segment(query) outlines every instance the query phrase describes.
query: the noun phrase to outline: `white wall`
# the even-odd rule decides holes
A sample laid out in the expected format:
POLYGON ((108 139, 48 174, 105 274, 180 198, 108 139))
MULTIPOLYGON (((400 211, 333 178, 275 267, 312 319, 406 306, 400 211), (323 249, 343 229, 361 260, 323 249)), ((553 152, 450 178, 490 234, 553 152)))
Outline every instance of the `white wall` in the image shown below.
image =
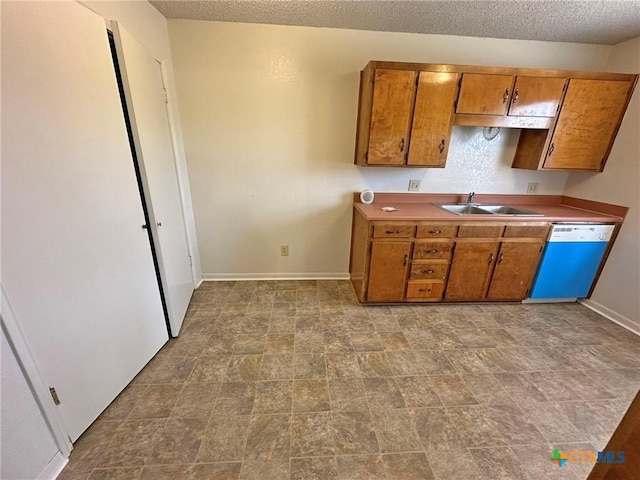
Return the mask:
POLYGON ((163 66, 168 84, 166 85, 169 97, 169 112, 172 122, 173 131, 176 141, 176 156, 177 170, 183 203, 190 252, 193 258, 194 274, 197 286, 201 276, 200 263, 189 182, 182 138, 183 137, 176 100, 174 76, 167 24, 165 17, 146 1, 142 0, 126 1, 97 1, 85 0, 80 2, 96 13, 109 20, 115 20, 122 24, 137 40, 151 50, 155 56, 163 61, 163 66))
POLYGON ((2 329, 0 346, 1 354, 1 383, 0 387, 2 394, 0 416, 0 443, 1 447, 0 456, 0 478, 15 480, 30 480, 38 478, 49 462, 58 452, 58 448, 36 402, 15 356, 2 329))
POLYGON ((364 31, 178 20, 169 20, 169 30, 204 278, 344 275, 348 269, 352 192, 368 188, 378 191, 406 191, 409 179, 422 179, 422 192, 524 193, 528 181, 540 182, 540 193, 561 194, 567 175, 559 172, 531 172, 509 168, 518 137, 518 130, 505 130, 490 144, 483 139, 479 128, 455 128, 445 169, 398 169, 353 166, 359 71, 371 60, 406 61, 589 70, 603 70, 611 47, 603 46, 364 31), (290 257, 279 257, 279 245, 290 245, 290 257))
MULTIPOLYGON (((591 299, 597 308, 604 307, 604 311, 621 321, 634 322, 630 325, 640 333, 640 243, 638 239, 640 235, 640 138, 640 87, 637 87, 634 93, 604 171, 600 174, 574 173, 569 175, 564 194, 599 201, 628 206, 630 210, 591 299)), ((640 72, 640 37, 613 46, 607 69, 611 71, 634 73, 640 72)))

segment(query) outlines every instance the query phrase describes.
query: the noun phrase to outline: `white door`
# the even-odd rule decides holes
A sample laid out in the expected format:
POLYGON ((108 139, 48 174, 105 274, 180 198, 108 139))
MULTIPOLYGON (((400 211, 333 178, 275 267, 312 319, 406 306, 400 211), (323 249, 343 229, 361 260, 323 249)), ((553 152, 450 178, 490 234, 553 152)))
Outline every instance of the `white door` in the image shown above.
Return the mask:
POLYGON ((116 81, 104 20, 77 2, 4 2, 2 6, 2 113, 2 282, 25 338, 46 383, 55 388, 61 402, 59 408, 71 439, 75 440, 157 352, 168 338, 147 232, 141 226, 145 223, 116 81))
POLYGON ((178 336, 194 287, 184 217, 169 123, 161 65, 146 48, 116 22, 112 22, 114 37, 137 154, 138 162, 141 171, 149 215, 153 219, 151 223, 165 298, 167 304, 172 335, 178 336))

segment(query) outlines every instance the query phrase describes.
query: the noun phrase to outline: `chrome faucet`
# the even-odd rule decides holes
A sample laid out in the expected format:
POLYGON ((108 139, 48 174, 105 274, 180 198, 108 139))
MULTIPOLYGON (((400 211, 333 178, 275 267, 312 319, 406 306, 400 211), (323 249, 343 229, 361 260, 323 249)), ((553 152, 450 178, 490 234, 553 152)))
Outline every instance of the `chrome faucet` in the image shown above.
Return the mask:
POLYGON ((476 192, 470 192, 468 195, 466 203, 468 204, 472 204, 474 199, 475 193, 476 192))

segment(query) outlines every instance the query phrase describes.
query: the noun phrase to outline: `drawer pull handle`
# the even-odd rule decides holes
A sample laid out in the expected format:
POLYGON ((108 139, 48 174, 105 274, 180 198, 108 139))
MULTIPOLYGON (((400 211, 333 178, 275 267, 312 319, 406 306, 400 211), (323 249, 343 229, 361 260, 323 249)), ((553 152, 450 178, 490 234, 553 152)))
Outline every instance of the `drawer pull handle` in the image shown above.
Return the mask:
POLYGON ((440 251, 437 249, 428 249, 424 250, 425 255, 426 254, 437 253, 440 251))
POLYGON ((430 274, 435 273, 435 270, 429 269, 423 269, 419 272, 422 274, 430 274))
POLYGON ((429 230, 428 233, 431 234, 440 234, 443 232, 440 230, 429 230))
POLYGON ((505 89, 505 91, 503 97, 503 104, 506 104, 509 98, 509 89, 505 89))
POLYGON ((423 288, 418 290, 420 291, 418 292, 424 292, 426 293, 431 291, 431 289, 429 288, 423 288))
POLYGON ((386 230, 386 233, 389 234, 398 234, 401 232, 398 230, 386 230))
POLYGON ((491 264, 493 262, 494 258, 494 254, 492 252, 489 257, 488 264, 491 264))
POLYGON ((404 256, 403 262, 403 266, 406 266, 407 264, 408 259, 408 255, 406 253, 404 256))

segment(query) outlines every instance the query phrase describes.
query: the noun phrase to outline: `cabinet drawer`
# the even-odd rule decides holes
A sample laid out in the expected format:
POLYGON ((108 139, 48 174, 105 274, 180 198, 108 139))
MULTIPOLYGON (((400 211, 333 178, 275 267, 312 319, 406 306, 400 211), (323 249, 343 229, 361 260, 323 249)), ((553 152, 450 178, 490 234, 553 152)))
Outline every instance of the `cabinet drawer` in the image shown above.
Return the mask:
POLYGON ((551 225, 512 225, 514 226, 507 225, 503 237, 516 237, 535 238, 539 238, 546 239, 551 225))
POLYGON ((413 259, 449 259, 453 245, 453 242, 448 242, 418 243, 417 241, 414 245, 413 259))
POLYGON ((410 238, 413 236, 415 229, 415 225, 390 225, 381 224, 373 226, 373 238, 410 238))
POLYGON ((417 230, 416 237, 423 238, 455 237, 457 230, 457 225, 418 225, 417 230))
POLYGON ((476 238, 495 238, 500 237, 502 232, 504 228, 504 225, 460 225, 457 236, 462 238, 466 237, 469 238, 471 237, 476 238))
POLYGON ((442 298, 445 284, 442 282, 420 282, 422 281, 414 282, 412 281, 408 283, 406 298, 410 299, 413 298, 425 298, 438 299, 442 298))
POLYGON ((410 276, 410 280, 444 280, 447 275, 449 264, 424 264, 414 263, 411 268, 410 276))

